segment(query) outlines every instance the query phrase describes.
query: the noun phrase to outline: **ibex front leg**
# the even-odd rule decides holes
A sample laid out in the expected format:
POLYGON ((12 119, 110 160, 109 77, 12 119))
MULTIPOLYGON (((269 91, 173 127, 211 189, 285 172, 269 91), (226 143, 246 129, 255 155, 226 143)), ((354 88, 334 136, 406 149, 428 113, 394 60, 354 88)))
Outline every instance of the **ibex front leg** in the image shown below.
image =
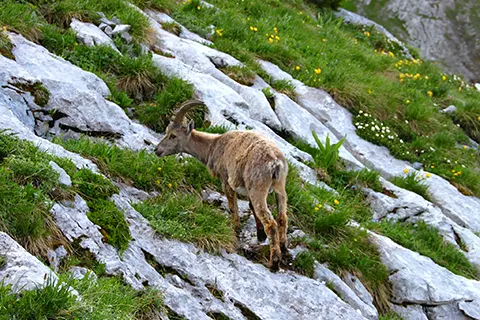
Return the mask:
POLYGON ((232 217, 232 221, 234 229, 237 235, 239 234, 240 230, 240 220, 238 212, 237 197, 236 193, 227 183, 223 184, 223 188, 228 201, 228 206, 232 217))

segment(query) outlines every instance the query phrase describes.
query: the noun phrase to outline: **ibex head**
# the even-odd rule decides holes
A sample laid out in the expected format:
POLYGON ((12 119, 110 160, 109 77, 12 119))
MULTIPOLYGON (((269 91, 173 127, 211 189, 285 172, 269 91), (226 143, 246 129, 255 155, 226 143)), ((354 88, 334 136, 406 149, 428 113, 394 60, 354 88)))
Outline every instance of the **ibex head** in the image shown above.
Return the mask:
POLYGON ((193 119, 187 126, 183 123, 186 113, 196 106, 205 104, 201 101, 197 100, 190 100, 181 105, 180 107, 176 112, 166 129, 165 136, 156 147, 155 152, 159 157, 180 153, 185 151, 185 147, 187 143, 190 134, 194 128, 194 124, 193 119))

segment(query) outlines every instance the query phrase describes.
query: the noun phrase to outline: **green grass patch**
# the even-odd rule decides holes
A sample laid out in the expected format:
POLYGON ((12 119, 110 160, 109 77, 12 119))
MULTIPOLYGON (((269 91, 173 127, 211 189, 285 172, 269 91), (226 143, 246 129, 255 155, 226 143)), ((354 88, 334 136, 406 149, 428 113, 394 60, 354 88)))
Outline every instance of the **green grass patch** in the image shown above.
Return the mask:
POLYGON ((10 59, 15 60, 15 56, 14 56, 12 51, 14 47, 10 40, 8 35, 4 32, 0 31, 0 55, 2 55, 10 59))
POLYGON ((41 82, 35 81, 37 82, 30 83, 32 82, 13 82, 8 83, 24 91, 28 92, 34 97, 34 101, 38 106, 43 107, 47 104, 49 100, 50 92, 43 86, 41 82))
POLYGON ((468 260, 464 254, 459 251, 456 247, 451 244, 446 242, 436 229, 420 221, 417 224, 383 221, 376 224, 372 223, 368 226, 388 237, 402 246, 419 253, 430 258, 436 263, 446 268, 456 274, 472 279, 479 279, 479 272, 468 260))
POLYGON ((304 252, 299 253, 295 258, 293 262, 293 267, 295 271, 299 273, 309 277, 313 277, 314 271, 314 266, 315 258, 313 254, 308 251, 304 251, 304 252))
POLYGON ((162 295, 157 291, 150 289, 138 292, 117 278, 99 278, 93 282, 88 276, 81 280, 70 280, 65 275, 61 275, 61 280, 55 283, 51 280, 47 280, 47 284, 44 288, 40 288, 16 294, 11 293, 9 286, 0 286, 0 319, 134 319, 150 319, 159 318, 164 311, 162 295), (81 300, 77 300, 69 291, 72 286, 80 293, 81 300))
POLYGON ((252 70, 245 66, 228 66, 220 69, 222 72, 235 81, 243 85, 249 86, 253 86, 254 82, 256 75, 252 70))
POLYGON ((72 178, 72 182, 77 191, 83 198, 87 200, 100 199, 107 199, 119 191, 109 180, 103 177, 99 174, 94 173, 87 169, 80 169, 72 178))
POLYGON ((293 100, 296 100, 296 96, 295 87, 290 80, 278 80, 271 82, 271 85, 275 90, 288 96, 293 100))
POLYGON ((105 237, 107 242, 117 248, 122 253, 126 250, 131 239, 129 228, 123 213, 117 208, 113 202, 108 200, 97 199, 87 202, 90 211, 87 215, 91 221, 102 228, 102 233, 105 237))
POLYGON ((404 176, 397 176, 391 179, 391 182, 400 187, 418 194, 428 201, 431 201, 430 197, 428 193, 428 186, 424 184, 424 180, 428 178, 422 177, 414 173, 409 173, 404 176))
MULTIPOLYGON (((159 158, 154 154, 144 150, 137 152, 101 142, 95 142, 87 138, 65 141, 56 137, 55 142, 60 144, 68 150, 78 153, 94 160, 101 170, 108 176, 147 191, 157 191, 162 192, 177 188, 188 190, 195 186, 199 191, 201 187, 209 186, 215 189, 220 189, 219 181, 211 177, 205 166, 194 158, 186 158, 179 162, 174 156, 159 158)), ((102 177, 89 172, 85 172, 89 179, 96 179, 92 184, 88 183, 80 190, 88 199, 98 194, 105 194, 104 200, 117 190, 107 181, 107 184, 102 177)))
POLYGON ((348 225, 351 220, 361 221, 367 221, 371 219, 371 212, 368 205, 365 201, 364 196, 359 192, 340 190, 340 194, 336 195, 314 186, 304 184, 298 176, 298 171, 290 165, 286 188, 289 199, 289 216, 291 223, 307 233, 309 238, 306 244, 310 253, 321 263, 327 263, 331 269, 339 274, 343 271, 347 271, 358 276, 374 296, 376 305, 382 310, 389 310, 387 301, 389 293, 388 280, 388 273, 385 267, 381 262, 379 254, 374 245, 369 242, 367 233, 359 229, 348 225))
POLYGON ((58 159, 39 151, 32 143, 20 140, 13 136, 5 133, 0 133, 0 230, 9 234, 27 250, 34 255, 45 257, 49 248, 61 244, 68 246, 66 240, 56 225, 49 211, 52 205, 52 194, 57 190, 64 190, 64 188, 58 185, 58 174, 51 167, 48 161, 53 160, 62 163, 58 159))
POLYGON ((216 250, 223 248, 230 250, 234 249, 235 238, 229 217, 221 211, 210 205, 203 203, 200 197, 195 194, 186 194, 167 192, 157 197, 135 205, 134 206, 150 223, 156 230, 160 234, 166 237, 194 243, 199 247, 209 251, 216 250))
POLYGON ((161 24, 163 29, 169 32, 178 36, 179 36, 182 30, 180 25, 177 23, 173 21, 171 22, 165 22, 161 24))

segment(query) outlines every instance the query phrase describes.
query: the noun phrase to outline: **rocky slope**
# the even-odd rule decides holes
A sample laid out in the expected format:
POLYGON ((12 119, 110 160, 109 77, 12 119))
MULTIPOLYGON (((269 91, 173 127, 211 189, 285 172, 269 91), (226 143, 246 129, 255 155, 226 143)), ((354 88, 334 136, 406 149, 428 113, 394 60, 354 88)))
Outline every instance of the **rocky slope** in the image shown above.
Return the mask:
MULTIPOLYGON (((260 319, 378 319, 378 313, 373 304, 372 297, 358 279, 352 275, 341 278, 317 262, 312 279, 290 271, 274 274, 260 264, 248 260, 240 255, 224 252, 218 255, 208 254, 191 244, 160 238, 145 218, 131 206, 152 196, 146 192, 120 184, 120 191, 110 198, 124 214, 132 237, 127 249, 122 255, 112 246, 104 241, 99 228, 87 218, 88 205, 78 194, 71 201, 59 201, 50 209, 55 221, 69 242, 78 241, 81 247, 93 253, 97 260, 105 264, 107 274, 122 276, 125 281, 137 290, 147 286, 162 290, 165 295, 165 304, 176 313, 188 319, 208 319, 220 314, 231 319, 251 319, 253 314, 260 319), (208 290, 212 285, 221 293, 221 298, 208 290), (158 270, 148 263, 152 259, 164 269, 158 270)), ((378 170, 386 178, 400 174, 407 168, 412 172, 417 172, 410 164, 393 158, 386 148, 377 146, 360 138, 356 133, 351 114, 323 90, 309 87, 298 81, 270 62, 259 61, 264 71, 274 79, 287 79, 295 83, 296 101, 281 93, 275 92, 275 111, 271 107, 261 90, 270 86, 258 76, 251 87, 239 84, 218 70, 219 66, 242 65, 231 56, 208 47, 208 41, 183 28, 178 36, 163 29, 160 23, 172 19, 164 14, 152 11, 145 11, 155 32, 155 46, 172 57, 153 54, 153 61, 164 73, 185 79, 194 85, 196 97, 203 100, 208 108, 208 118, 212 123, 242 129, 249 128, 261 132, 274 140, 298 169, 305 181, 318 184, 315 171, 304 164, 311 156, 299 150, 274 132, 285 131, 312 144, 311 130, 315 130, 323 141, 328 135, 336 141, 347 134, 347 140, 339 155, 351 170, 367 167, 378 170)), ((116 145, 135 150, 144 149, 151 150, 162 136, 130 119, 120 107, 106 99, 110 91, 100 78, 75 66, 15 33, 10 33, 15 60, 0 56, 0 130, 8 129, 23 139, 32 141, 43 151, 72 160, 77 167, 100 172, 94 163, 51 142, 45 138, 61 135, 77 136, 81 133, 112 138, 116 145), (48 105, 39 107, 30 93, 12 86, 12 82, 32 83, 37 81, 42 83, 50 93, 48 105), (50 117, 52 109, 62 116, 50 117)), ((383 262, 389 271, 393 288, 392 309, 406 319, 480 319, 480 282, 455 275, 426 257, 402 247, 385 237, 370 232, 371 241, 378 247, 383 262)), ((385 193, 365 190, 376 219, 390 218, 415 222, 420 219, 439 230, 446 240, 455 245, 475 266, 480 267, 480 199, 463 195, 447 181, 434 175, 428 180, 432 202, 381 179, 385 193)), ((53 272, 4 233, 0 233, 0 255, 5 256, 5 264, 0 269, 0 280, 19 289, 29 289, 45 283, 45 275, 53 272)), ((106 34, 96 26, 77 21, 72 24, 80 41, 93 45, 106 34)), ((58 168, 68 185, 68 174, 58 168)), ((244 202, 244 215, 250 214, 244 202)), ((58 250, 51 253, 53 257, 59 256, 58 250)), ((249 228, 250 219, 244 227, 249 228)))
POLYGON ((459 1, 452 0, 446 1, 399 1, 395 0, 381 1, 361 0, 355 2, 359 14, 366 16, 384 26, 395 35, 413 46, 419 48, 424 58, 439 61, 447 71, 464 75, 466 79, 476 82, 480 81, 480 43, 479 39, 480 29, 480 4, 479 0, 459 1))

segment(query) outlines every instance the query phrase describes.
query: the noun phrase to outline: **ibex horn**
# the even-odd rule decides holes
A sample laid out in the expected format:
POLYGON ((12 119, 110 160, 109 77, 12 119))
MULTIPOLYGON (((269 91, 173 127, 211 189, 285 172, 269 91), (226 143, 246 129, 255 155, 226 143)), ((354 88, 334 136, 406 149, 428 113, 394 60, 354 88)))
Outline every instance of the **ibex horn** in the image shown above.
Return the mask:
POLYGON ((175 114, 172 119, 173 124, 181 124, 187 112, 191 110, 194 107, 200 105, 204 105, 204 102, 203 102, 199 100, 189 100, 181 105, 175 113, 175 114))

